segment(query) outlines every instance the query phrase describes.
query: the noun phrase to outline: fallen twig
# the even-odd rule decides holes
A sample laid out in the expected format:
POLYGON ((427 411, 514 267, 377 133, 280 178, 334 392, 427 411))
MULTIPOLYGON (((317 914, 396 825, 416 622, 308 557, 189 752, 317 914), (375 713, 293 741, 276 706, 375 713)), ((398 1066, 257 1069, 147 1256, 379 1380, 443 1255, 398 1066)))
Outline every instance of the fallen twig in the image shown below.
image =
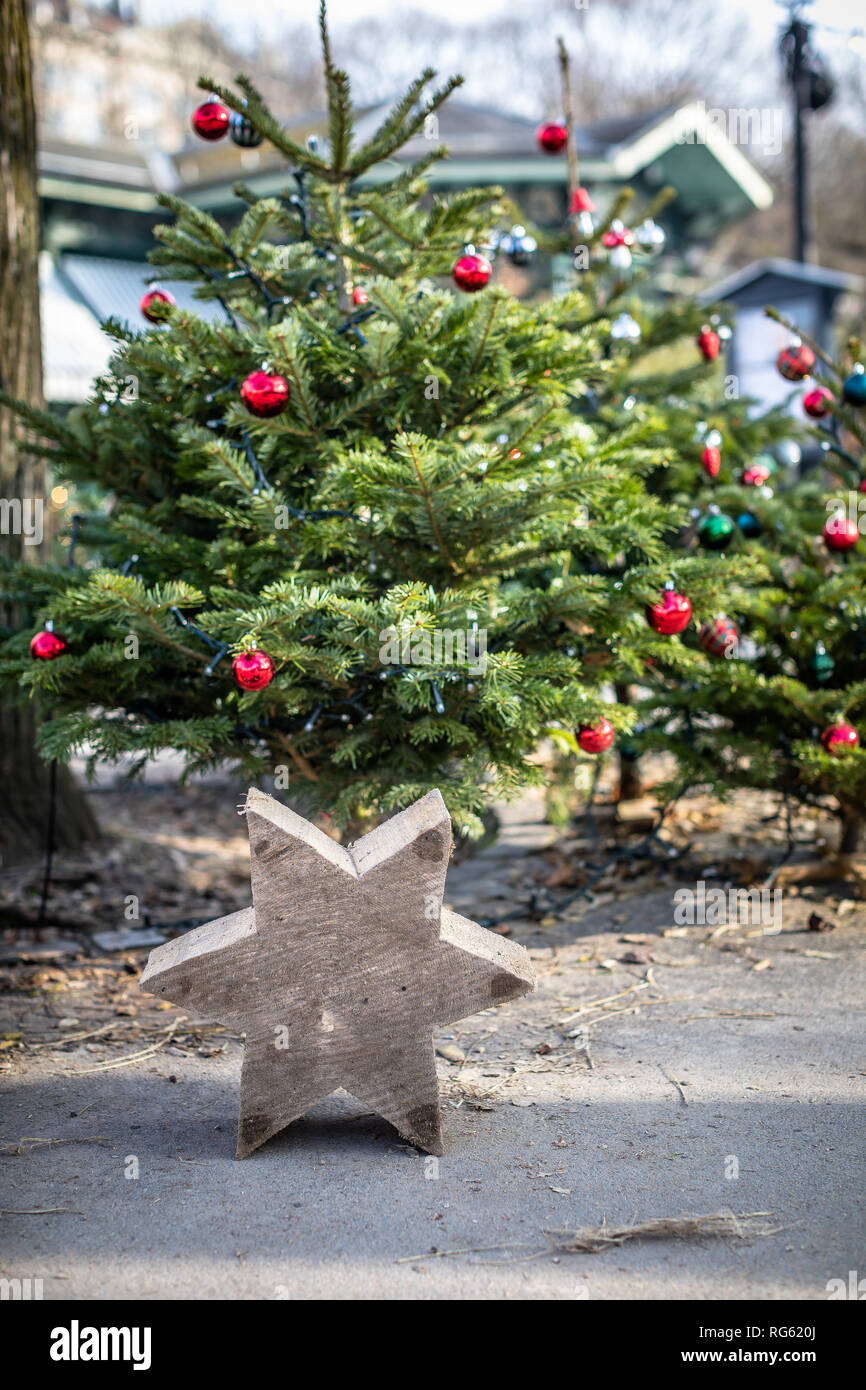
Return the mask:
POLYGON ((90 1067, 75 1069, 71 1074, 78 1075, 104 1071, 129 1065, 154 1055, 171 1040, 181 1023, 186 1021, 186 1016, 173 1020, 165 1032, 165 1036, 151 1046, 123 1058, 97 1063, 90 1067))
POLYGON ((679 1094, 684 1107, 688 1105, 688 1101, 680 1083, 668 1074, 660 1064, 657 1064, 659 1070, 663 1076, 671 1085, 675 1087, 679 1094))
POLYGON ((497 1250, 515 1249, 525 1245, 525 1242, 511 1242, 507 1243, 475 1247, 467 1247, 448 1250, 433 1250, 423 1253, 397 1259, 396 1264, 410 1263, 437 1258, 443 1258, 467 1254, 487 1252, 497 1250))
POLYGON ((686 1022, 714 1018, 763 1019, 771 1019, 782 1016, 774 1012, 745 1011, 737 1010, 714 1010, 695 1015, 684 1016, 681 1021, 686 1022))
POLYGON ((75 1033, 62 1034, 56 1038, 45 1041, 29 1042, 26 1047, 32 1051, 49 1048, 61 1047, 69 1043, 91 1039, 107 1034, 124 1027, 140 1027, 134 1020, 110 1023, 95 1030, 75 1033))
POLYGON ((67 1213, 84 1215, 84 1213, 76 1209, 56 1207, 54 1208, 14 1210, 12 1209, 0 1209, 0 1215, 6 1215, 6 1214, 19 1216, 30 1215, 37 1215, 57 1213, 67 1213))
MULTIPOLYGON (((679 1002, 689 1001, 696 996, 674 996, 666 998, 634 1001, 627 1005, 618 1009, 604 1009, 597 1018, 589 1020, 584 1027, 593 1028, 599 1023, 611 1017, 629 1013, 639 1014, 641 1010, 652 1005, 667 1005, 679 1002)), ((559 1025, 551 1023, 550 1027, 558 1029, 559 1025)))
POLYGON ((651 981, 645 979, 622 991, 582 1005, 561 1016, 555 1021, 559 1023, 566 1022, 583 1013, 590 1012, 598 1008, 622 998, 631 993, 648 988, 651 981))
POLYGON ((18 1142, 0 1151, 3 1154, 20 1156, 30 1151, 22 1146, 27 1145, 37 1146, 42 1145, 52 1145, 79 1144, 97 1142, 109 1142, 108 1136, 92 1136, 77 1138, 56 1138, 22 1137, 18 1142))

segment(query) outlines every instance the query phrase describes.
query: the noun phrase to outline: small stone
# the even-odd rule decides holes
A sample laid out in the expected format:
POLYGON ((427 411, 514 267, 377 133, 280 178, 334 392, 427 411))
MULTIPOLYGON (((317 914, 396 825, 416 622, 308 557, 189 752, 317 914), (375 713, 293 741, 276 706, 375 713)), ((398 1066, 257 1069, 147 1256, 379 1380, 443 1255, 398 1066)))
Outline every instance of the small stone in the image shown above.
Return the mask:
POLYGON ((93 933, 92 941, 100 950, 108 952, 119 950, 136 949, 157 946, 166 941, 165 933, 153 929, 141 928, 129 929, 123 928, 118 930, 93 933))
POLYGON ((834 930, 836 925, 831 919, 823 917, 817 912, 813 911, 809 916, 808 921, 808 928, 810 932, 828 932, 834 930))

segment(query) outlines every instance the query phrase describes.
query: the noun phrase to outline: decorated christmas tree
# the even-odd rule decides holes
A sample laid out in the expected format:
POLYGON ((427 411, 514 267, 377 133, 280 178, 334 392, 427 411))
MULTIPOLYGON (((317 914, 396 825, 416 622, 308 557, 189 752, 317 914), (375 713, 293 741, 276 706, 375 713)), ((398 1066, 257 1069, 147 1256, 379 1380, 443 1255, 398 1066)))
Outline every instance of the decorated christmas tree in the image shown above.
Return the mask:
MULTIPOLYGON (((2 635, 0 679, 51 712, 40 739, 45 757, 146 760, 163 748, 181 749, 191 770, 234 760, 254 777, 352 831, 440 786, 458 827, 474 833, 486 801, 545 775, 531 757, 544 735, 595 756, 634 720, 610 695, 661 662, 685 689, 709 668, 706 653, 677 636, 726 605, 731 566, 712 553, 682 549, 682 509, 647 491, 646 480, 670 458, 663 411, 637 412, 627 428, 597 431, 590 420, 592 397, 615 369, 608 322, 583 288, 541 305, 525 305, 494 283, 491 256, 524 254, 507 228, 514 216, 496 189, 429 198, 424 176, 442 150, 401 168, 392 159, 441 106, 460 79, 431 92, 434 73, 423 72, 368 141, 356 143, 348 78, 333 63, 322 5, 321 25, 328 108, 328 140, 301 146, 288 137, 246 78, 232 91, 201 81, 209 96, 192 116, 197 135, 252 146, 267 139, 288 161, 285 192, 262 199, 237 186, 242 213, 230 231, 202 211, 168 195, 161 199, 175 220, 158 230, 154 266, 221 311, 214 320, 184 311, 155 283, 141 299, 146 329, 108 321, 118 351, 90 402, 61 420, 5 399, 31 428, 31 450, 49 459, 56 480, 95 488, 106 508, 77 524, 64 568, 2 566, 0 580, 34 624, 2 635)), ((612 252, 616 245, 612 214, 592 235, 612 252)), ((744 553, 737 577, 745 583, 752 560, 744 553)))
MULTIPOLYGON (((656 274, 667 238, 658 218, 678 194, 672 187, 664 188, 633 217, 634 191, 622 188, 603 222, 598 221, 590 194, 580 184, 580 164, 572 112, 570 68, 567 50, 560 40, 559 51, 566 120, 540 128, 541 148, 568 156, 570 219, 561 232, 537 234, 548 249, 573 255, 574 282, 581 290, 570 327, 599 334, 604 358, 576 405, 597 448, 615 440, 652 450, 652 465, 644 476, 648 491, 665 503, 668 525, 663 538, 674 553, 724 555, 734 583, 738 575, 755 583, 761 571, 750 564, 750 546, 757 524, 749 509, 749 486, 758 487, 785 457, 799 457, 799 449, 790 445, 791 417, 783 407, 763 412, 741 394, 737 379, 726 375, 724 347, 733 330, 724 308, 660 290, 656 274), (743 481, 730 515, 720 506, 721 484, 736 479, 743 481)), ((640 724, 635 737, 619 738, 620 797, 635 796, 642 790, 638 757, 642 745, 640 724)), ((631 669, 632 684, 617 677, 614 688, 619 704, 633 704, 639 697, 639 687, 653 674, 654 664, 631 669)), ((694 627, 682 641, 713 656, 718 635, 708 628, 700 639, 694 627)), ((559 757, 556 778, 572 779, 574 758, 559 757)), ((712 672, 692 665, 688 674, 693 687, 712 672)), ((674 645, 669 652, 679 662, 682 651, 674 645)))
MULTIPOLYGON (((723 344, 733 330, 720 312, 691 300, 663 298, 652 293, 652 265, 642 267, 636 276, 616 281, 590 273, 594 319, 603 314, 610 323, 609 368, 588 400, 588 417, 599 442, 638 430, 657 451, 659 462, 645 478, 647 489, 667 505, 670 527, 664 538, 673 549, 724 556, 733 584, 754 551, 752 543, 759 524, 749 505, 753 491, 784 471, 785 461, 798 459, 800 451, 790 436, 797 433, 785 408, 762 411, 740 393, 738 380, 724 374, 723 344)), ((635 796, 641 787, 637 757, 641 742, 639 737, 619 740, 621 794, 635 796)), ((663 235, 650 215, 632 232, 623 225, 618 235, 654 251, 663 235)), ((717 636, 709 628, 701 635, 694 629, 690 640, 713 656, 717 636)), ((617 698, 624 703, 634 703, 637 691, 617 683, 617 698)), ((760 573, 747 564, 746 572, 754 585, 760 573)), ((640 685, 651 671, 635 672, 635 683, 640 685)))
POLYGON ((789 803, 830 807, 840 821, 839 853, 847 856, 860 845, 866 807, 866 756, 858 735, 866 713, 866 562, 862 540, 866 492, 866 382, 860 341, 851 339, 837 362, 770 308, 767 313, 790 329, 792 340, 779 356, 778 369, 790 382, 802 382, 802 405, 820 445, 821 464, 807 471, 774 469, 773 457, 756 458, 747 472, 719 470, 715 485, 719 515, 736 516, 737 543, 759 558, 767 577, 758 584, 737 578, 727 608, 701 630, 700 641, 714 659, 711 676, 696 685, 666 662, 657 663, 642 713, 646 721, 642 747, 669 747, 678 753, 680 784, 710 781, 719 791, 738 786, 776 789, 789 803))

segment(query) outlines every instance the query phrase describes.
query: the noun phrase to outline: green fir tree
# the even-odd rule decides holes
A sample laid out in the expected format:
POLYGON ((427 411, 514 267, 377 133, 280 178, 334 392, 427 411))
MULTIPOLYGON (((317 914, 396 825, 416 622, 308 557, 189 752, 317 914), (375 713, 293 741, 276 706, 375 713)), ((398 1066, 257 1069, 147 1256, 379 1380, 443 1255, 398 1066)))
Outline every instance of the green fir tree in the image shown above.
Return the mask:
POLYGON ((860 341, 852 338, 836 361, 773 310, 766 311, 793 333, 790 352, 796 356, 801 338, 813 363, 802 387, 803 400, 824 390, 826 416, 813 430, 823 462, 806 472, 779 469, 761 482, 744 485, 741 476, 719 475, 716 502, 726 514, 739 515, 745 506, 752 523, 738 541, 758 559, 766 575, 763 583, 736 583, 724 613, 737 629, 737 639, 720 643, 709 676, 697 686, 662 663, 640 711, 647 726, 641 745, 677 751, 680 785, 709 781, 720 793, 737 786, 776 790, 794 804, 828 806, 839 819, 839 853, 849 854, 860 847, 866 807, 866 752, 860 742, 866 723, 866 548, 862 537, 866 527, 866 378, 860 341))
MULTIPOLYGON (((236 91, 200 84, 287 158, 286 192, 260 200, 238 185, 242 214, 230 229, 175 197, 161 199, 175 220, 160 230, 152 261, 167 278, 195 283, 197 297, 223 307, 214 322, 163 303, 160 323, 145 330, 110 321, 118 352, 90 402, 61 420, 7 401, 32 428, 31 448, 50 460, 55 480, 96 487, 110 501, 103 514, 82 521, 70 566, 23 569, 3 561, 0 583, 33 613, 33 628, 1 634, 0 680, 52 712, 41 733, 45 757, 131 758, 136 767, 164 748, 181 749, 191 770, 233 761, 302 804, 352 831, 440 786, 459 829, 476 834, 486 801, 545 776, 531 756, 545 735, 575 750, 577 730, 605 718, 625 732, 635 715, 611 700, 612 683, 628 686, 658 662, 684 688, 703 679, 709 659, 695 644, 651 631, 643 612, 670 579, 689 596, 698 623, 729 602, 730 563, 679 544, 683 510, 646 486, 670 460, 669 409, 649 404, 615 427, 599 429, 586 408, 619 368, 609 349, 609 323, 585 287, 540 306, 523 304, 494 283, 474 293, 456 292, 448 277, 467 244, 484 245, 512 213, 497 189, 430 198, 423 177, 442 150, 396 172, 392 158, 441 106, 460 79, 431 92, 434 73, 424 72, 365 144, 355 139, 348 77, 333 64, 322 5, 321 26, 330 129, 321 149, 295 145, 243 77, 236 91), (277 413, 255 416, 242 403, 241 385, 264 370, 277 413), (34 629, 51 621, 66 645, 55 660, 32 660, 28 649, 34 629), (271 680, 254 691, 237 687, 231 661, 253 651, 271 680)), ((737 578, 746 585, 753 560, 743 552, 737 578)))

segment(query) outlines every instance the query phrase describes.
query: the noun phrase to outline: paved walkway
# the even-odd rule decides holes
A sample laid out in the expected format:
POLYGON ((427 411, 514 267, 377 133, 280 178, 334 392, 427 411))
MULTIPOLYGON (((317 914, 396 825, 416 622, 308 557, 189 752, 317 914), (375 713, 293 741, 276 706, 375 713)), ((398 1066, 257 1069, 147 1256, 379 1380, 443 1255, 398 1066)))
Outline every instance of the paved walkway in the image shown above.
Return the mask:
MULTIPOLYGON (((43 1215, 0 1215, 1 1274, 43 1278, 46 1298, 653 1298, 827 1298, 827 1281, 866 1271, 863 1166, 865 911, 857 906, 826 934, 807 930, 808 902, 787 899, 781 932, 690 927, 674 935, 670 888, 646 896, 612 899, 554 930, 518 925, 514 935, 532 949, 541 980, 535 995, 467 1021, 436 1039, 452 1060, 440 1059, 447 1154, 437 1164, 402 1144, 392 1129, 346 1097, 333 1097, 245 1162, 232 1160, 242 1045, 233 1040, 216 1057, 168 1047, 129 1066, 85 1073, 101 1060, 121 1059, 144 1044, 107 1048, 97 1042, 26 1052, 5 1081, 0 1137, 7 1146, 27 1137, 67 1140, 0 1157, 0 1207, 43 1215), (546 1232, 590 1225, 721 1211, 769 1213, 778 1233, 750 1240, 642 1241, 599 1255, 557 1255, 546 1232)), ((516 855, 549 833, 518 811, 497 846, 451 871, 448 898, 460 910, 488 909, 522 869, 516 855)), ((98 989, 72 997, 76 1013, 100 1006, 98 989)))

